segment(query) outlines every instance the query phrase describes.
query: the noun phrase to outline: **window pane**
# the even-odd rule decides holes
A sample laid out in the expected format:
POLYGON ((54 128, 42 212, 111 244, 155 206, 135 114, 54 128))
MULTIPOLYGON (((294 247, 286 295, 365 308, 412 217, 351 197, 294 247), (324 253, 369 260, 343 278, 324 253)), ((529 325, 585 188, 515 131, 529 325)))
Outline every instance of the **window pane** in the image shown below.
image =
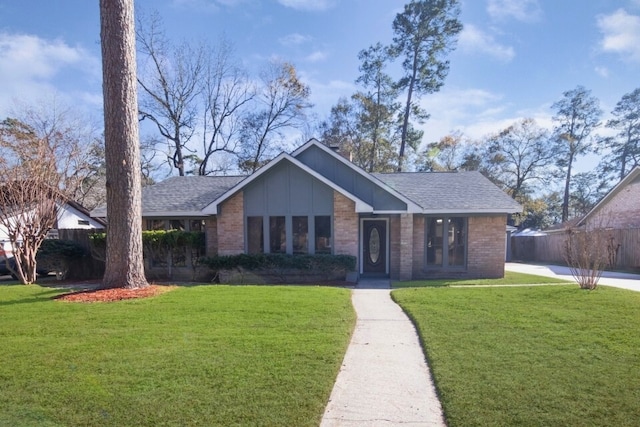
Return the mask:
POLYGON ((444 218, 427 218, 427 240, 426 244, 427 248, 427 266, 442 266, 443 262, 443 247, 444 225, 444 218))
POLYGON ((270 225, 269 234, 270 244, 270 253, 286 253, 286 239, 285 216, 273 216, 269 217, 270 225))
POLYGON ((293 254, 304 254, 308 253, 308 216, 295 216, 292 218, 293 238, 293 254))
POLYGON ((466 241, 465 230, 465 218, 459 217, 453 217, 448 220, 448 264, 451 266, 464 266, 465 246, 466 241))
POLYGON ((165 228, 165 221, 163 220, 153 219, 151 220, 147 220, 147 230, 164 230, 165 228))
POLYGON ((315 216, 314 220, 315 230, 315 254, 331 254, 331 216, 315 216))
POLYGON ((263 217, 247 217, 247 235, 248 253, 252 254, 264 252, 263 225, 263 217))
POLYGON ((204 229, 204 220, 191 220, 190 223, 190 231, 203 231, 204 229))
POLYGON ((179 230, 184 231, 185 229, 185 221, 183 220, 170 220, 169 223, 170 226, 169 227, 170 230, 179 230))

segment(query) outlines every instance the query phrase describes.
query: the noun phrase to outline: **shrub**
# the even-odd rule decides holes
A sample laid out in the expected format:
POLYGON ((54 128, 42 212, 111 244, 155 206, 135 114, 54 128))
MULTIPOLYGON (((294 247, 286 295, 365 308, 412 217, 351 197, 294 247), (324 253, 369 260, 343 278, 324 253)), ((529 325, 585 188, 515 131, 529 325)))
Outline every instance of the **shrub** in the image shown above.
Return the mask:
POLYGON ((54 271, 62 274, 62 277, 66 277, 71 264, 86 256, 87 252, 83 246, 76 242, 71 240, 49 239, 45 239, 41 245, 36 256, 38 270, 43 271, 54 271))
POLYGON ((328 255, 324 254, 312 255, 263 254, 240 254, 236 255, 219 256, 204 258, 201 262, 210 268, 215 271, 242 268, 249 270, 290 269, 304 270, 325 273, 338 270, 343 270, 350 271, 355 270, 356 264, 356 257, 348 255, 328 255))

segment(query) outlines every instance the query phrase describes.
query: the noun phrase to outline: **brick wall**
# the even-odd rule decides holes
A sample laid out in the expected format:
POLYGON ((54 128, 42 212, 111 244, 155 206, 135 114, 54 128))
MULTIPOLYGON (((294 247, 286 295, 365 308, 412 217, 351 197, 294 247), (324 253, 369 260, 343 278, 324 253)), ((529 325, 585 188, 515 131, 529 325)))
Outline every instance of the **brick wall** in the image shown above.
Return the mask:
POLYGON ((468 220, 468 226, 467 273, 468 277, 500 278, 504 276, 505 248, 506 224, 506 215, 498 215, 494 216, 488 216, 470 217, 468 220))
POLYGON ((205 224, 204 231, 205 229, 206 247, 206 256, 214 256, 218 254, 218 240, 217 221, 217 217, 210 217, 205 220, 205 224))
POLYGON ((640 228, 640 179, 636 179, 635 182, 632 182, 623 188, 598 210, 589 217, 587 224, 588 228, 615 228, 619 229, 632 228, 640 228))
POLYGON ((399 280, 400 276, 400 267, 401 243, 401 232, 400 215, 390 215, 389 220, 389 260, 390 278, 393 280, 399 280))
POLYGON ((221 207, 221 211, 217 219, 217 248, 218 255, 230 255, 244 253, 244 224, 243 193, 239 192, 231 198, 224 202, 221 207))
POLYGON ((399 280, 412 280, 413 255, 413 241, 414 227, 413 214, 400 214, 400 259, 399 280))
POLYGON ((334 191, 334 214, 333 218, 334 236, 334 254, 341 254, 352 255, 358 257, 358 239, 359 217, 355 210, 355 203, 341 194, 334 191))
POLYGON ((463 270, 425 270, 424 265, 425 259, 424 255, 425 235, 425 217, 417 214, 413 219, 413 239, 412 280, 443 278, 494 278, 503 277, 504 273, 506 222, 506 215, 468 217, 467 252, 467 268, 463 270))
POLYGON ((423 273, 425 258, 424 250, 425 248, 425 217, 421 215, 414 215, 413 222, 413 267, 412 278, 416 279, 420 277, 423 273))

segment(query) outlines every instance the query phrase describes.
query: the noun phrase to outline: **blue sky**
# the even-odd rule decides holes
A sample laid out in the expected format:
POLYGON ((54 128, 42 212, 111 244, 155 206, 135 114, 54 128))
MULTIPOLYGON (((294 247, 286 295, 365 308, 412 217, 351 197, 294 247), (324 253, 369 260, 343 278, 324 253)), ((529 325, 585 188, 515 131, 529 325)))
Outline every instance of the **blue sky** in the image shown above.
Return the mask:
MULTIPOLYGON (((460 130, 473 139, 499 130, 521 117, 535 117, 543 126, 551 126, 551 104, 561 98, 562 92, 583 85, 599 98, 606 117, 621 97, 640 86, 640 0, 461 0, 461 20, 465 27, 460 36, 457 48, 450 56, 450 73, 441 92, 423 97, 422 103, 432 116, 424 126, 426 143, 434 141, 454 130, 460 130)), ((254 73, 271 58, 277 57, 292 62, 305 82, 310 85, 316 114, 323 119, 340 96, 350 96, 355 90, 354 80, 358 77, 358 52, 376 42, 389 43, 392 38, 391 22, 404 5, 404 0, 136 0, 136 7, 146 13, 157 10, 164 21, 168 36, 176 41, 210 39, 214 42, 223 34, 235 45, 237 55, 254 73)), ((101 85, 98 0, 0 0, 0 117, 5 116, 15 100, 31 103, 55 96, 64 102, 81 107, 99 117, 102 104, 101 85)), ((593 161, 582 160, 582 169, 591 168, 593 161)))

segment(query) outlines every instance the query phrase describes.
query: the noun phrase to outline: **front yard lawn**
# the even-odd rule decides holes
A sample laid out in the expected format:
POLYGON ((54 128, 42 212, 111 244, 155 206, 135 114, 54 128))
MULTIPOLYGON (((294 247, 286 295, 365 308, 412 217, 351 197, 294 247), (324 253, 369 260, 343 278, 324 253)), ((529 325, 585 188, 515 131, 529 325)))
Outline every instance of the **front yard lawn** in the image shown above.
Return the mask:
POLYGON ((548 277, 508 271, 505 271, 505 277, 498 279, 445 279, 423 280, 396 282, 392 283, 394 288, 427 287, 467 286, 480 285, 489 286, 494 285, 498 286, 511 285, 555 284, 566 283, 573 283, 570 281, 548 277))
POLYGON ((13 285, 0 287, 0 426, 65 426, 80 425, 111 426, 318 425, 325 407, 346 349, 355 320, 348 289, 297 287, 249 287, 205 286, 183 287, 153 298, 107 303, 73 303, 51 300, 62 291, 36 286, 13 285))
POLYGON ((592 291, 581 290, 576 286, 493 288, 438 288, 406 289, 393 291, 392 296, 415 321, 427 355, 443 405, 449 426, 637 426, 640 417, 640 293, 605 287, 592 291))

